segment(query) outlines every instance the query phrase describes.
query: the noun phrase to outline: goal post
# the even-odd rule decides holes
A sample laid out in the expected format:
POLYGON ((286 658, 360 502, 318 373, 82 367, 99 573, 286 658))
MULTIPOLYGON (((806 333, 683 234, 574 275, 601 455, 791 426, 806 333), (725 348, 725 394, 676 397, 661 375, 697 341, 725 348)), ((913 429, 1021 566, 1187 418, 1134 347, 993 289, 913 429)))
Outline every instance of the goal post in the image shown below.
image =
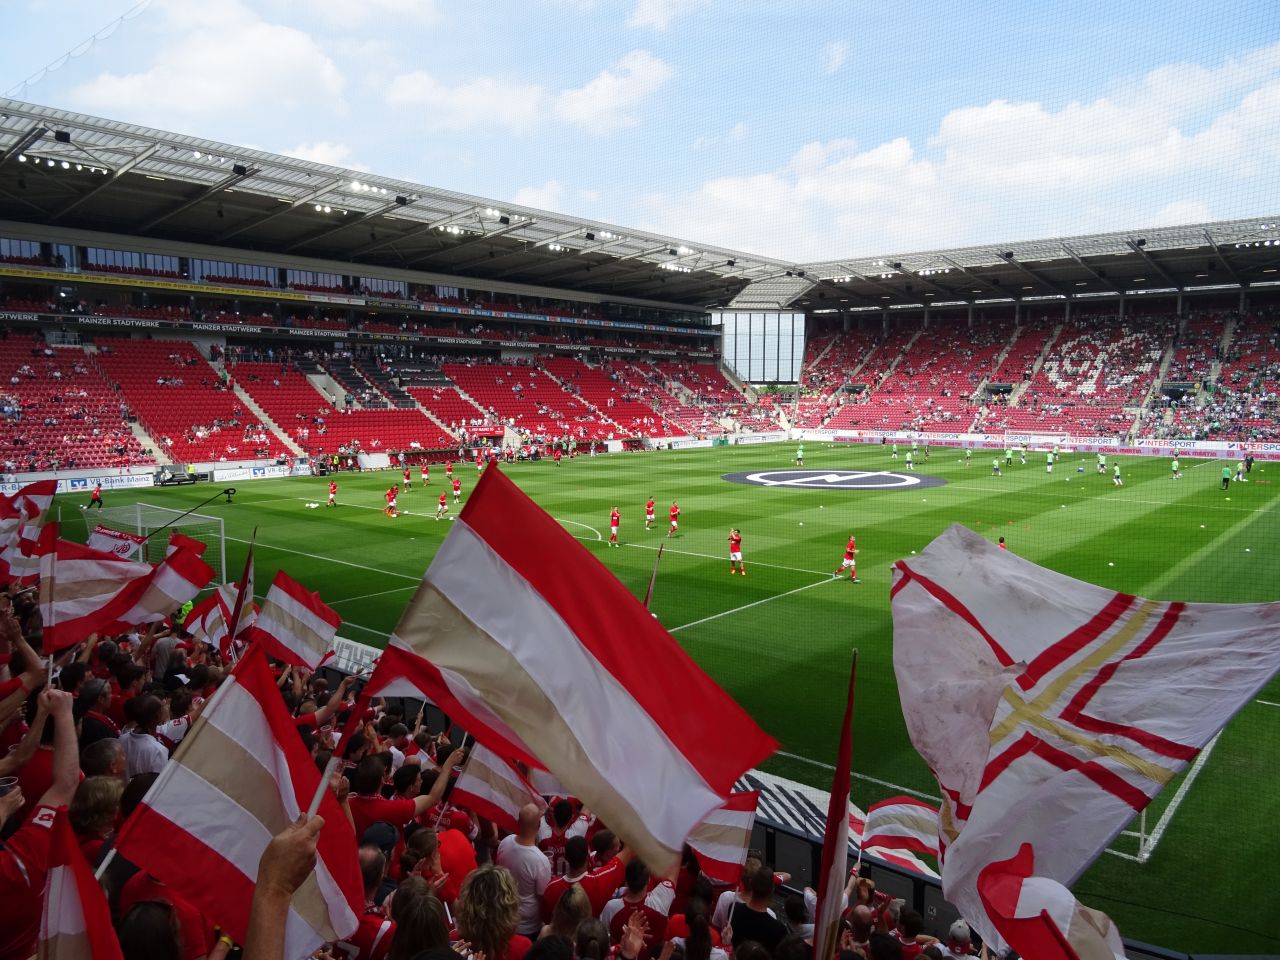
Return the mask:
POLYGON ((215 570, 215 583, 226 583, 226 559, 224 521, 219 517, 196 513, 183 515, 183 511, 139 502, 128 506, 104 508, 88 516, 88 521, 113 529, 151 538, 144 545, 144 560, 153 564, 163 561, 171 533, 176 532, 206 544, 203 560, 215 570))

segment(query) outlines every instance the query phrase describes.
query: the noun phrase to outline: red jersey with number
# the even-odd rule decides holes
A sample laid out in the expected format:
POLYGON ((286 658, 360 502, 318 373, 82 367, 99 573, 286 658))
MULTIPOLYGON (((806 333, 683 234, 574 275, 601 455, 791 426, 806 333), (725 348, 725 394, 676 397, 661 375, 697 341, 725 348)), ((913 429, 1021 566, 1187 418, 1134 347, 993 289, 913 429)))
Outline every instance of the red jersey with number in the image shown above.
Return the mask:
POLYGON ((672 506, 669 512, 670 516, 670 520, 673 522, 677 521, 680 513, 680 509, 676 506, 672 506))
POLYGON ((452 483, 453 490, 455 494, 460 493, 461 484, 461 480, 455 479, 452 483))
POLYGON ((655 505, 653 500, 649 500, 645 505, 646 513, 651 516, 654 512, 655 505))
POLYGON ((92 499, 100 499, 101 489, 101 485, 95 485, 94 489, 91 496, 92 499))
POLYGON ((741 552, 742 536, 734 534, 728 538, 731 552, 741 552))
POLYGON ((329 493, 331 496, 336 495, 337 490, 337 486, 336 482, 331 482, 329 485, 329 493))
POLYGON ((854 554, 856 549, 855 538, 851 537, 846 546, 845 555, 845 559, 851 560, 854 559, 854 554))
POLYGON ((389 505, 396 499, 396 491, 393 489, 389 489, 386 494, 385 497, 389 505))
POLYGON ((439 499, 439 506, 447 506, 447 501, 446 494, 441 492, 439 499))
POLYGON ((351 936, 337 944, 336 948, 346 960, 383 960, 389 953, 395 931, 395 923, 381 914, 380 910, 367 908, 366 912, 360 919, 359 927, 351 936))
POLYGON ((411 471, 406 468, 403 472, 403 477, 405 482, 407 483, 411 481, 411 471))
POLYGON ((445 472, 448 477, 452 477, 453 470, 451 461, 446 464, 445 472))
POLYGON ((429 470, 427 466, 424 465, 421 469, 421 477, 424 479, 428 478, 429 474, 429 470))
POLYGON ((610 527, 618 527, 620 520, 620 515, 618 511, 612 511, 610 515, 610 527))

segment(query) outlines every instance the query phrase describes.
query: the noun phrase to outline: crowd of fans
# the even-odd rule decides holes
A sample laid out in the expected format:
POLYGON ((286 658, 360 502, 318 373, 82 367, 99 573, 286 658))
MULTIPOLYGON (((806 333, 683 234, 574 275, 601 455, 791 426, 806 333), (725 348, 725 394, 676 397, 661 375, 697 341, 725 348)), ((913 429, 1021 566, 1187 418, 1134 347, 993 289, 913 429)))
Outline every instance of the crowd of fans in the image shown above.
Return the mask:
MULTIPOLYGON (((315 957, 372 960, 465 957, 474 960, 727 960, 808 960, 812 955, 816 894, 787 893, 779 886, 788 879, 751 853, 736 887, 710 881, 688 850, 680 870, 659 878, 573 797, 548 797, 545 806, 527 804, 509 833, 452 798, 450 792, 464 752, 426 729, 422 711, 405 716, 395 706, 375 701, 348 742, 331 787, 356 836, 365 902, 358 929, 345 941, 323 947, 315 957)), ((218 653, 170 622, 110 638, 93 637, 60 655, 50 686, 38 653, 42 627, 31 592, 0 593, 0 748, 0 819, 4 839, 0 856, 0 960, 27 958, 35 951, 50 853, 50 808, 65 808, 81 851, 100 875, 125 960, 222 960, 236 945, 188 898, 112 851, 116 831, 135 809, 228 673, 218 653)), ((968 929, 956 926, 948 943, 924 935, 922 917, 852 873, 847 888, 841 959, 970 956, 968 929)), ((260 865, 245 957, 287 960, 277 950, 291 894, 314 866, 317 824, 298 822, 271 841, 260 865)), ((335 682, 300 669, 276 664, 280 695, 318 768, 324 770, 356 698, 354 677, 335 682)))

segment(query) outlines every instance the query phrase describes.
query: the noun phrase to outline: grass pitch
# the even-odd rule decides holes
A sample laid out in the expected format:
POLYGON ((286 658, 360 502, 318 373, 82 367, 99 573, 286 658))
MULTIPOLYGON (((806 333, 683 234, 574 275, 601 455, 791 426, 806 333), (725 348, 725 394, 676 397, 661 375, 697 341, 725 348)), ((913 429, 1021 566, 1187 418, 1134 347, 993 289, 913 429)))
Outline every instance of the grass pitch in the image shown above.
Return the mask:
MULTIPOLYGON (((922 548, 950 524, 959 521, 1037 563, 1109 588, 1161 599, 1242 602, 1280 599, 1280 488, 1280 464, 1256 463, 1247 483, 1220 490, 1221 461, 1183 460, 1184 479, 1172 480, 1167 459, 1121 458, 1124 487, 1097 473, 1094 457, 1065 454, 1047 475, 1043 453, 991 475, 991 458, 1004 451, 976 451, 969 467, 954 451, 934 446, 929 462, 917 456, 917 472, 946 479, 945 487, 878 491, 769 488, 726 483, 723 473, 790 468, 793 443, 598 457, 504 468, 548 513, 560 520, 638 596, 644 596, 658 543, 667 543, 651 608, 684 646, 783 746, 767 770, 819 786, 828 785, 851 649, 860 649, 854 739, 855 801, 863 807, 905 789, 930 797, 937 788, 906 737, 892 669, 889 590, 891 562, 922 548), (857 534, 859 584, 832 578, 850 533, 857 534), (741 528, 748 576, 730 576, 726 540, 731 527, 741 528), (621 548, 607 548, 609 510, 616 503, 622 511, 621 548), (666 541, 666 510, 676 498, 682 509, 680 534, 666 541), (651 494, 657 503, 654 529, 644 530, 643 503, 651 494)), ((1273 766, 1280 757, 1280 682, 1273 681, 1184 775, 1173 782, 1147 811, 1144 853, 1137 819, 1075 886, 1082 900, 1109 912, 1127 937, 1194 952, 1280 953, 1280 866, 1272 831, 1280 805, 1273 766)), ((396 477, 391 472, 339 476, 339 508, 326 509, 327 479, 293 479, 244 483, 232 506, 218 502, 202 510, 226 519, 228 570, 239 571, 252 529, 258 527, 257 582, 263 591, 279 567, 324 596, 344 617, 343 635, 372 644, 383 644, 451 523, 432 519, 444 480, 442 467, 432 467, 433 485, 401 494, 399 520, 382 515, 382 493, 396 477)), ((806 469, 901 470, 886 447, 806 443, 806 469)), ((107 493, 110 507, 138 500, 183 510, 210 495, 212 485, 107 493)), ((75 497, 59 497, 67 535, 76 536, 75 497)), ((464 497, 477 480, 473 465, 459 465, 464 497)))

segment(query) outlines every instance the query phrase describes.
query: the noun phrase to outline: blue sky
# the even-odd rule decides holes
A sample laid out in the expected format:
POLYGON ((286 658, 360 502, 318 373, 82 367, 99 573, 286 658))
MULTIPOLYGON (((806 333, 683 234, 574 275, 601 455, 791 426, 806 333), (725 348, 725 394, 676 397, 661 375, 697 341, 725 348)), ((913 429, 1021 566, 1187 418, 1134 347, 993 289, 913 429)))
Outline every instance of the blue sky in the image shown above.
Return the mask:
MULTIPOLYGON (((1280 192, 1280 5, 1259 0, 993 3, 772 0, 152 0, 133 18, 15 95, 23 99, 407 178, 426 184, 801 261, 1276 213, 1280 192)), ((136 0, 7 0, 0 87, 7 91, 136 5, 136 0)))

